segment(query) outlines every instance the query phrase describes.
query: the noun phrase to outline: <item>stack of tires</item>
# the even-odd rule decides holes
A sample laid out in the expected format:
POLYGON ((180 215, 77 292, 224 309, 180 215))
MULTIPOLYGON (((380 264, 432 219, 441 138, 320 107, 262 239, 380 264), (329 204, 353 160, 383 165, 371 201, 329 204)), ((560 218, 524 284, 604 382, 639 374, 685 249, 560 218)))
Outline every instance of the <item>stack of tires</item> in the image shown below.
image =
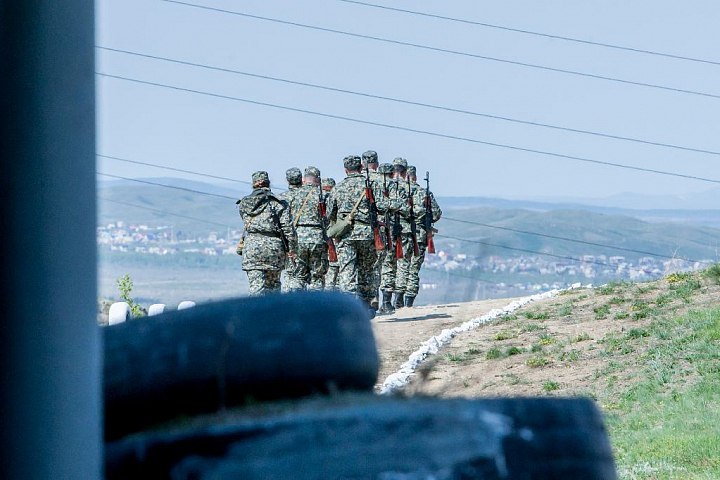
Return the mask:
POLYGON ((349 296, 331 293, 308 293, 233 300, 160 314, 142 321, 121 323, 103 329, 105 340, 104 394, 105 402, 106 471, 107 478, 282 478, 305 479, 360 478, 595 479, 615 478, 613 460, 600 414, 592 402, 585 400, 535 399, 460 400, 386 398, 372 394, 380 364, 366 308, 349 296))

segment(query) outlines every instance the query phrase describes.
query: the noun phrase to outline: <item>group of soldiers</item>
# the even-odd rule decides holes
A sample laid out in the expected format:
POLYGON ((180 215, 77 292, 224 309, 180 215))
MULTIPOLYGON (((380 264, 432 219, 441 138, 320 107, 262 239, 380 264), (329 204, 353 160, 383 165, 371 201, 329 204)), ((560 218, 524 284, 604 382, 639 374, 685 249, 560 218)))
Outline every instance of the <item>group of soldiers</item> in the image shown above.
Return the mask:
POLYGON ((289 190, 277 195, 271 191, 268 173, 260 170, 252 175, 253 192, 236 203, 245 226, 237 253, 243 256, 243 270, 247 271, 250 295, 259 295, 280 291, 337 290, 355 295, 366 304, 372 313, 393 313, 396 308, 412 307, 419 290, 419 274, 426 252, 434 253, 433 224, 440 219, 442 212, 429 188, 428 176, 426 188, 418 184, 416 168, 400 157, 391 163, 379 164, 377 152, 367 151, 361 156, 347 156, 343 161, 346 178, 337 184, 332 178, 321 178, 321 171, 309 165, 302 173, 299 168, 291 168, 286 173, 289 190), (281 284, 281 273, 284 269, 286 278, 281 284))

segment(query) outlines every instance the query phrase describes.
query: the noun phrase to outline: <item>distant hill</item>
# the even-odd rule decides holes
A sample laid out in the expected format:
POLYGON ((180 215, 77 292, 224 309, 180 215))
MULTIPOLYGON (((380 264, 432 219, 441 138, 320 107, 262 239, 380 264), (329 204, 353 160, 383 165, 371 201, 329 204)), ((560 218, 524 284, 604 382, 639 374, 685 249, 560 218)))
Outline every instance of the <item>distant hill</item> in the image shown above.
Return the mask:
MULTIPOLYGON (((636 211, 583 206, 483 198, 451 198, 438 198, 446 217, 468 220, 565 237, 688 258, 716 259, 720 240, 720 230, 709 227, 667 222, 666 218, 678 220, 689 214, 703 215, 703 211, 636 211), (651 217, 653 222, 643 221, 651 217)), ((104 198, 191 217, 214 223, 209 224, 103 200, 99 200, 98 221, 101 226, 121 219, 127 223, 174 226, 175 231, 193 235, 205 235, 210 231, 222 232, 228 228, 237 228, 241 226, 234 200, 124 181, 100 183, 97 194, 104 198)), ((637 258, 643 256, 564 241, 441 220, 438 226, 442 234, 471 239, 483 238, 492 243, 551 253, 576 255, 589 254, 622 255, 628 258, 637 258)), ((207 183, 169 178, 155 178, 150 181, 238 198, 250 191, 249 186, 238 185, 231 188, 207 183)), ((508 257, 518 255, 512 251, 478 245, 464 244, 463 251, 480 255, 496 254, 508 257)), ((438 238, 440 247, 451 248, 456 241, 438 238)), ((720 211, 707 211, 708 218, 716 218, 720 226, 720 211)))

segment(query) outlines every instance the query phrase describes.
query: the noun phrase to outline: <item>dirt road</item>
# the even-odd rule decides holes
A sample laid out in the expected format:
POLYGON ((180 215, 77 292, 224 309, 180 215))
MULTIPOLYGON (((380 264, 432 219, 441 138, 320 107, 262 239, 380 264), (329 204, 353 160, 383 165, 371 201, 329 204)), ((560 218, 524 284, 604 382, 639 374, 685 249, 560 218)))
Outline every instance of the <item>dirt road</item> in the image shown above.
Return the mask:
POLYGON ((381 383, 389 375, 395 372, 407 360, 409 355, 419 347, 421 343, 438 334, 444 329, 456 327, 467 321, 485 314, 493 309, 502 308, 515 299, 494 299, 490 300, 435 306, 424 306, 400 309, 395 314, 377 316, 372 322, 381 361, 381 369, 377 382, 381 383))

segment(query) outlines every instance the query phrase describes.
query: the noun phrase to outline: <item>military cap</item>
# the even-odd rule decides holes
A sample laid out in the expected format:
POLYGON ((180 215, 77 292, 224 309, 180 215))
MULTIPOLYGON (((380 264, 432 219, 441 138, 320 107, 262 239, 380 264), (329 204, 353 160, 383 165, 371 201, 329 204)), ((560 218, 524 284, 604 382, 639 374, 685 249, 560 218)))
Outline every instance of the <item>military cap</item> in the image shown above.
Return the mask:
POLYGON ((289 183, 294 185, 302 182, 302 171, 298 168, 294 167, 286 170, 286 179, 289 183))
POLYGON ((394 170, 393 165, 389 163, 382 163, 378 168, 378 173, 386 175, 390 175, 393 174, 394 170))
POLYGON ((308 166, 305 170, 304 174, 307 176, 313 176, 319 178, 320 178, 321 174, 319 170, 315 167, 311 166, 308 166))
POLYGON ((351 171, 356 171, 360 169, 361 165, 361 158, 358 156, 347 156, 343 161, 345 168, 351 171))
POLYGON ((269 181, 269 176, 267 172, 265 171, 257 171, 252 174, 252 179, 253 185, 263 182, 269 181))
POLYGON ((362 159, 366 164, 369 163, 377 163, 378 161, 378 156, 377 152, 370 150, 368 150, 362 154, 362 159))
POLYGON ((399 157, 398 157, 393 160, 393 166, 396 167, 400 167, 404 170, 406 170, 408 165, 407 160, 403 158, 399 157))
POLYGON ((416 171, 417 171, 416 167, 412 165, 408 165, 407 170, 408 174, 412 176, 416 176, 416 171))
POLYGON ((327 177, 329 178, 322 179, 322 182, 323 186, 327 186, 334 187, 336 184, 335 180, 333 178, 327 177))

